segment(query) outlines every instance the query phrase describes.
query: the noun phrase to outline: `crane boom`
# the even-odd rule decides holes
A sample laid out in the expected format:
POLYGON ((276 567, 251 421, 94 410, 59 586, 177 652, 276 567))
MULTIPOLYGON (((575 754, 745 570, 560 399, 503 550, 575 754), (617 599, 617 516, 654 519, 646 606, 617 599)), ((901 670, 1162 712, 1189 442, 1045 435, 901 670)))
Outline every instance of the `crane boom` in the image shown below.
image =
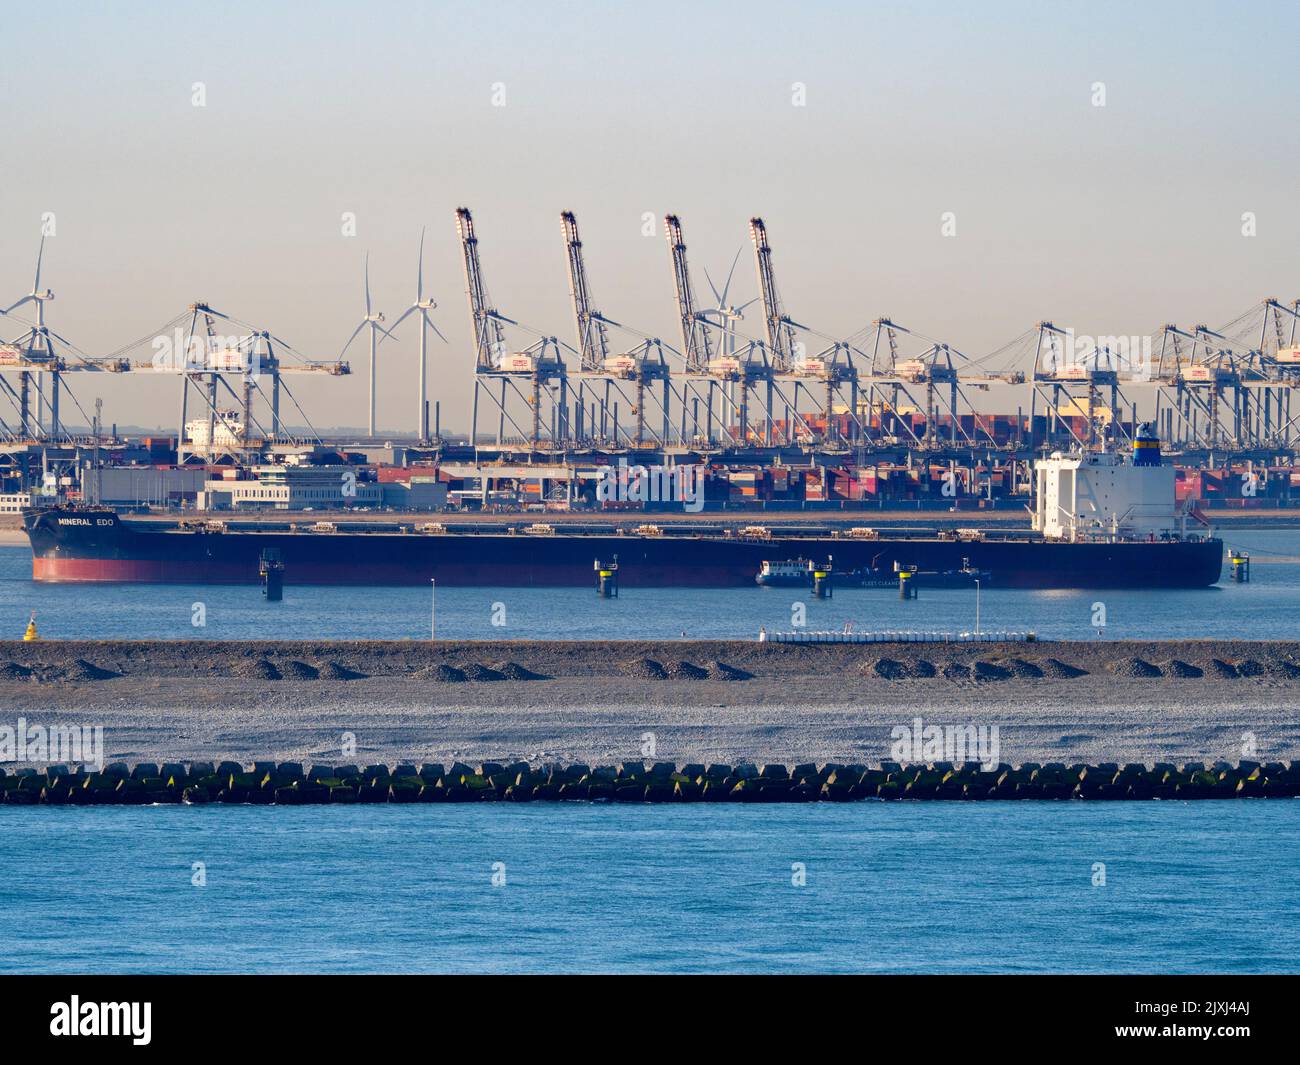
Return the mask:
POLYGON ((564 211, 561 215, 577 334, 577 341, 581 359, 581 368, 586 371, 600 370, 608 354, 606 327, 600 313, 592 309, 590 293, 576 218, 572 211, 564 211))
POLYGON ((673 266, 676 296, 687 372, 706 372, 712 359, 711 343, 708 329, 702 321, 696 308, 694 292, 691 285, 681 224, 677 215, 670 214, 665 217, 665 228, 673 266))
POLYGON ((456 209, 457 232, 462 244, 465 276, 475 346, 476 366, 479 370, 495 368, 505 348, 504 332, 497 312, 490 306, 483 280, 477 242, 470 209, 462 207, 456 209))
POLYGON ((775 283, 771 260, 772 254, 765 225, 761 218, 755 217, 750 220, 751 237, 755 248, 758 280, 763 305, 767 335, 772 356, 772 365, 777 372, 788 372, 793 366, 795 349, 794 332, 791 320, 782 310, 775 283))

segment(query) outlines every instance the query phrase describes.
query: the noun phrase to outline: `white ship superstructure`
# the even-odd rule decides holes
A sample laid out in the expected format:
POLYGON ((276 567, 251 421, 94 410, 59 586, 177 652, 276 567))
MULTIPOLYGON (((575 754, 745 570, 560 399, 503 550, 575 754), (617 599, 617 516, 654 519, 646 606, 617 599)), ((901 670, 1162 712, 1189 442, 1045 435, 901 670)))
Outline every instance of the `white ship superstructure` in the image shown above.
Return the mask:
POLYGON ((1159 443, 1145 425, 1139 433, 1131 459, 1117 452, 1056 453, 1035 463, 1035 502, 1032 527, 1049 539, 1070 541, 1092 539, 1146 540, 1184 537, 1186 512, 1176 501, 1176 469, 1160 464, 1159 443))

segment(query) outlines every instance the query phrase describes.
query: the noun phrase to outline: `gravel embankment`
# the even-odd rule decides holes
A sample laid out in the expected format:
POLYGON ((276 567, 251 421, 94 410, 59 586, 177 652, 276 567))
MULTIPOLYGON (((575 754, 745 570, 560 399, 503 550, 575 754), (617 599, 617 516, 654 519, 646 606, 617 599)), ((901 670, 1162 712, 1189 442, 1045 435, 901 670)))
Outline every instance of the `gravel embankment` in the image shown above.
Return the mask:
POLYGON ((1003 761, 1114 761, 1288 759, 1300 756, 1300 642, 1056 642, 968 645, 780 645, 733 641, 519 642, 174 642, 82 641, 22 643, 0 641, 0 726, 24 715, 29 723, 103 725, 110 759, 271 759, 387 761, 566 760, 600 763, 647 757, 683 761, 850 761, 873 765, 890 758, 891 730, 920 716, 926 724, 997 724, 1003 761), (348 734, 355 738, 355 755, 346 756, 348 734))

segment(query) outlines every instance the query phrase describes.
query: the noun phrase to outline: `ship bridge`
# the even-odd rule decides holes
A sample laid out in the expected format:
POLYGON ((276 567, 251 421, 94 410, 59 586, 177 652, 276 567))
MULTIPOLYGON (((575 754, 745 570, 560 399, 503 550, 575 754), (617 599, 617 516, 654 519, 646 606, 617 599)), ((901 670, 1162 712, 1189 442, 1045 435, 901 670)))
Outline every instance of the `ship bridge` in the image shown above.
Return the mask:
POLYGON ((1119 453, 1090 451, 1071 454, 1056 453, 1035 463, 1035 504, 1032 527, 1049 539, 1064 540, 1100 539, 1139 540, 1182 538, 1185 533, 1185 511, 1176 503, 1176 472, 1172 466, 1134 464, 1119 453))

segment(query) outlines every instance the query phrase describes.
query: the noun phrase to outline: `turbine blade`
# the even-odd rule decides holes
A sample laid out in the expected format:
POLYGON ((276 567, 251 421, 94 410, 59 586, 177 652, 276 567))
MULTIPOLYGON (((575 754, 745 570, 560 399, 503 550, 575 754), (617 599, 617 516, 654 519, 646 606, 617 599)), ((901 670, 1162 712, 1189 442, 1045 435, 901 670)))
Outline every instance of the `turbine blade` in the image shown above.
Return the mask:
POLYGON ((423 255, 423 245, 425 233, 425 227, 422 227, 419 245, 419 253, 417 277, 417 302, 422 301, 423 285, 422 275, 423 255))
POLYGON ((450 343, 438 328, 432 321, 428 321, 429 326, 444 343, 450 343))
POLYGON ((720 307, 724 306, 722 297, 708 272, 706 267, 704 273, 708 284, 713 293, 715 299, 720 307))
POLYGON ((368 252, 365 257, 364 273, 365 283, 365 297, 366 313, 368 317, 371 313, 371 298, 369 282, 368 263, 368 252))
POLYGON ((721 302, 725 305, 726 298, 731 284, 735 269, 741 255, 743 249, 738 249, 726 279, 722 293, 721 302))
POLYGON ((360 333, 367 323, 364 319, 356 328, 343 347, 340 352, 339 358, 341 359, 350 345, 360 333))
POLYGON ((418 309, 416 306, 412 306, 402 313, 397 320, 392 323, 391 328, 395 330, 404 320, 418 309))
POLYGON ((45 240, 45 236, 43 232, 38 251, 38 257, 33 288, 33 294, 39 293, 40 289, 40 277, 43 258, 43 251, 45 240))

